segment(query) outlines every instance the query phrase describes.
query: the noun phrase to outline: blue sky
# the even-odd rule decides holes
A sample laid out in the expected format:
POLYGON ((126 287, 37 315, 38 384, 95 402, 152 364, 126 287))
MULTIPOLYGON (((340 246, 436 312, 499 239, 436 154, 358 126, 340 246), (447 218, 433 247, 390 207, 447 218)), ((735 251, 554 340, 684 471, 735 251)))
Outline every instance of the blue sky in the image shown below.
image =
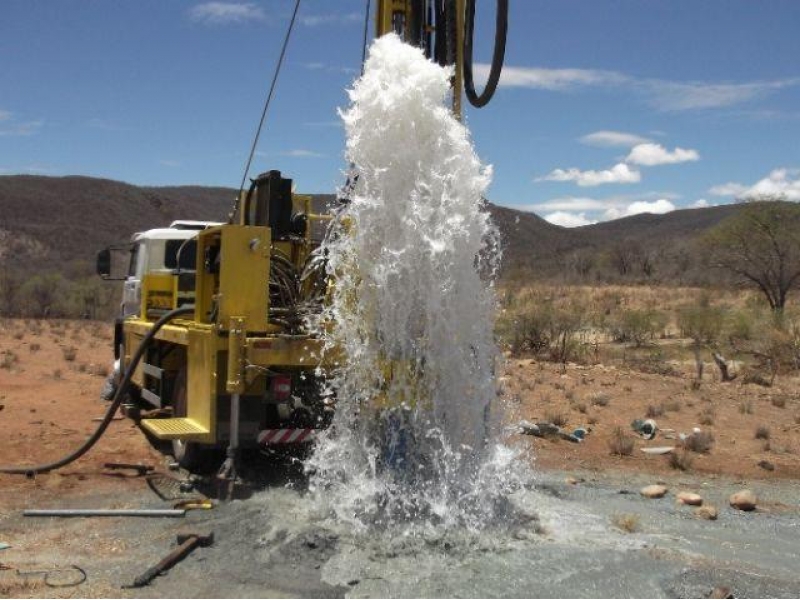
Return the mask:
MULTIPOLYGON (((466 117, 480 157, 495 168, 489 199, 499 204, 530 210, 560 224, 575 225, 642 212, 730 202, 735 198, 776 193, 800 201, 800 2, 792 0, 549 1, 512 0, 506 67, 496 98, 483 110, 468 110, 466 117)), ((0 15, 0 174, 90 175, 149 185, 197 184, 237 187, 293 3, 289 0, 218 1, 1 0, 0 15)), ((364 0, 304 0, 253 170, 279 169, 294 178, 300 192, 330 192, 342 183, 343 132, 336 111, 348 101, 344 91, 360 69, 364 0)), ((478 2, 477 61, 489 59, 494 2, 478 2)))

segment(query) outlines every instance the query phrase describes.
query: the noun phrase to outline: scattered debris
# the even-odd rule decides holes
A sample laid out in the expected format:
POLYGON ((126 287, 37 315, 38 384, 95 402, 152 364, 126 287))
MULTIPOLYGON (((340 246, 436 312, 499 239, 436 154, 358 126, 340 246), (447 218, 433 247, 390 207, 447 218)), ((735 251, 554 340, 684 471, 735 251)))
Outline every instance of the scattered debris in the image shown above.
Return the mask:
POLYGON ((142 476, 154 470, 154 467, 150 465, 109 462, 104 464, 104 468, 112 470, 132 470, 136 471, 138 476, 142 476))
POLYGON ((703 504, 703 505, 695 509, 694 513, 696 517, 706 520, 717 520, 718 516, 718 512, 717 508, 713 505, 707 504, 703 504))
POLYGON ((745 489, 730 495, 729 502, 732 507, 744 511, 754 511, 757 505, 757 496, 750 490, 745 489))
POLYGON ((646 440, 652 440, 655 436, 658 429, 656 422, 652 419, 635 419, 631 424, 631 428, 641 437, 646 440))
POLYGON ((641 451, 649 455, 663 455, 672 453, 676 448, 675 446, 660 446, 658 447, 649 447, 641 448, 641 451))
POLYGON ((205 498, 197 498, 195 499, 179 500, 173 504, 173 509, 193 510, 198 509, 209 510, 215 508, 215 504, 212 500, 205 498))
POLYGON ((541 438, 550 437, 557 437, 575 443, 583 442, 586 435, 590 432, 589 428, 580 427, 571 432, 564 431, 558 426, 548 421, 543 421, 535 423, 531 423, 527 421, 521 421, 518 427, 519 434, 530 435, 541 438))
POLYGON ((43 582, 49 587, 55 588, 68 587, 74 587, 85 582, 87 578, 85 570, 75 564, 68 567, 47 569, 29 570, 25 570, 15 569, 16 575, 25 579, 32 577, 42 577, 43 582), (61 579, 60 575, 66 573, 75 573, 72 578, 61 579))
POLYGON ((678 503, 693 506, 701 506, 703 503, 703 498, 698 494, 690 492, 679 492, 676 497, 678 503))
POLYGON ((651 499, 656 499, 661 498, 665 496, 668 490, 666 486, 658 484, 654 484, 645 487, 640 490, 640 494, 645 497, 651 499))
POLYGON ((178 547, 176 548, 154 566, 149 569, 135 579, 131 585, 123 586, 123 589, 130 588, 139 588, 147 585, 157 576, 166 571, 179 562, 198 547, 204 547, 211 546, 214 541, 214 534, 212 532, 206 535, 200 534, 178 534, 177 539, 178 547))
POLYGON ((30 517, 184 517, 186 511, 181 509, 27 509, 23 511, 23 516, 30 517))

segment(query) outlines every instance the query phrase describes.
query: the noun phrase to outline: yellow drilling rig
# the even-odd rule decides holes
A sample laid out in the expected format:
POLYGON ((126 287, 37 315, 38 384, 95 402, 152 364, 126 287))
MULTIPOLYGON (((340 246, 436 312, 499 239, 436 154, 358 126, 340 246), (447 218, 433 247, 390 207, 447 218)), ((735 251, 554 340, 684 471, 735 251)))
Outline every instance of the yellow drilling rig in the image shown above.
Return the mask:
MULTIPOLYGON (((293 193, 292 181, 273 169, 258 176, 240 197, 228 223, 175 222, 172 227, 135 234, 125 286, 122 317, 117 321, 114 344, 121 380, 115 399, 127 414, 138 419, 142 428, 160 440, 172 440, 175 458, 188 468, 208 449, 228 450, 219 476, 232 480, 239 447, 307 443, 331 421, 334 399, 322 393, 325 365, 320 363, 322 341, 303 327, 307 316, 320 309, 329 284, 322 255, 317 252, 321 239, 317 232, 331 216, 313 212, 311 197, 293 193)), ((460 117, 462 90, 476 107, 487 103, 497 85, 504 55, 508 0, 498 0, 496 40, 489 78, 483 94, 475 93, 472 74, 472 46, 475 0, 379 0, 375 9, 376 35, 395 32, 408 43, 422 48, 428 59, 453 67, 453 110, 460 117)), ((111 279, 111 248, 98 254, 98 274, 111 279)))

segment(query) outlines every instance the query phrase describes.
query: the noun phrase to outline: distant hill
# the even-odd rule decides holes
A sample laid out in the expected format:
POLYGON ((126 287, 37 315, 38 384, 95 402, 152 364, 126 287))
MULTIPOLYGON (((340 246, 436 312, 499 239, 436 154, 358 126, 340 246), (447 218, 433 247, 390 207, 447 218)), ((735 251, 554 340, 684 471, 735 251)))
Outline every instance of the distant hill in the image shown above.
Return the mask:
MULTIPOLYGON (((167 225, 174 219, 226 220, 236 194, 232 188, 189 186, 167 187, 143 187, 110 180, 85 177, 0 176, 0 261, 20 270, 58 268, 66 277, 84 277, 92 274, 96 252, 107 245, 125 241, 136 231, 167 225)), ((504 240, 504 272, 544 278, 575 276, 612 277, 615 272, 612 256, 625 250, 641 255, 652 255, 662 277, 672 278, 674 271, 690 272, 691 268, 681 262, 688 250, 699 236, 738 209, 736 205, 675 211, 664 215, 643 214, 588 226, 570 229, 551 224, 535 214, 489 205, 504 240)), ((330 201, 331 195, 317 195, 318 201, 330 201)), ((635 279, 638 270, 634 264, 630 276, 635 279)), ((703 270, 695 267, 695 276, 703 270)))

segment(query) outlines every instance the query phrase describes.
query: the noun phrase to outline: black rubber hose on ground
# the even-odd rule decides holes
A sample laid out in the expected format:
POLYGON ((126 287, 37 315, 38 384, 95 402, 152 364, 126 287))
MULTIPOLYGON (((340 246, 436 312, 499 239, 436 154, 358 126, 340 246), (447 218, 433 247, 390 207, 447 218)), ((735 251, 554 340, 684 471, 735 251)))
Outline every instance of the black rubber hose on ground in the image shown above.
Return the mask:
POLYGON ((463 61, 464 89, 469 102, 476 107, 483 107, 490 101, 498 85, 504 60, 508 22, 508 0, 497 0, 497 13, 496 20, 495 41, 490 71, 486 85, 482 93, 478 95, 475 90, 473 75, 473 48, 475 9, 475 0, 466 0, 466 10, 463 61))
POLYGON ((0 466, 0 474, 21 474, 29 477, 39 473, 46 473, 60 468, 78 459, 91 449, 102 436, 108 427, 124 398, 134 373, 148 345, 158 331, 169 322, 179 316, 194 311, 194 305, 186 305, 168 312, 159 319, 141 341, 130 363, 111 403, 101 422, 97 428, 81 447, 68 455, 54 462, 40 465, 26 466, 0 466))

